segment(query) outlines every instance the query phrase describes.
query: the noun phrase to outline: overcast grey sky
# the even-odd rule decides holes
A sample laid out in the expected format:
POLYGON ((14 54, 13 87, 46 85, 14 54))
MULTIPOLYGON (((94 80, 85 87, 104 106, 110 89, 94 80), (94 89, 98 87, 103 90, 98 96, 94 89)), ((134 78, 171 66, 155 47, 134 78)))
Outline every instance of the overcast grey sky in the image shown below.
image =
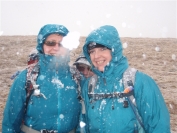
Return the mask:
POLYGON ((92 30, 100 26, 105 25, 112 25, 116 27, 121 37, 134 37, 167 38, 177 38, 177 1, 175 0, 161 1, 163 0, 150 0, 146 1, 142 0, 103 0, 60 0, 54 1, 50 0, 33 1, 25 0, 21 1, 15 0, 2 0, 0 5, 1 9, 0 16, 1 20, 0 27, 0 35, 37 35, 40 28, 44 25, 48 23, 52 23, 61 24, 65 25, 71 33, 75 31, 80 33, 80 35, 85 36, 89 34, 92 30))

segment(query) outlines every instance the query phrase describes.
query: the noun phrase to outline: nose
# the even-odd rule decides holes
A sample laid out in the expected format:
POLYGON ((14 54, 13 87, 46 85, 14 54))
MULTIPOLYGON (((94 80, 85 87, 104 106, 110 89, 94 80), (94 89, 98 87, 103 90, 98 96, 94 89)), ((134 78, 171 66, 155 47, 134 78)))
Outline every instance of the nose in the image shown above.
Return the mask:
POLYGON ((87 73, 88 70, 84 67, 83 71, 82 72, 83 74, 87 73))
POLYGON ((95 50, 94 54, 94 58, 99 58, 100 56, 100 52, 97 50, 95 50))
POLYGON ((86 78, 87 76, 89 72, 90 71, 86 68, 81 72, 83 73, 86 78))

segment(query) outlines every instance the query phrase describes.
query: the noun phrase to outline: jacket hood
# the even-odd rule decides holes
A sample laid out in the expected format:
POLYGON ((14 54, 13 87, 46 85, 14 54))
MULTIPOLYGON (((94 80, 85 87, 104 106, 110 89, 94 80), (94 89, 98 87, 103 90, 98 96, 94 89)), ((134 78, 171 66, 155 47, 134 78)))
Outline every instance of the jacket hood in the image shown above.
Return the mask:
MULTIPOLYGON (((124 69, 128 68, 128 63, 126 57, 123 56, 123 50, 122 45, 118 32, 115 27, 108 25, 104 25, 93 31, 89 34, 85 41, 85 43, 83 49, 84 54, 88 61, 92 64, 90 58, 88 51, 88 45, 91 43, 97 43, 102 45, 110 49, 111 49, 112 59, 109 64, 109 65, 106 66, 103 73, 105 74, 103 75, 108 75, 113 72, 114 68, 119 66, 120 67, 118 71, 124 71, 124 69), (121 64, 121 68, 120 66, 121 64)), ((102 76, 101 72, 99 72, 93 65, 93 71, 99 75, 101 74, 102 76)))
POLYGON ((63 36, 66 36, 67 35, 69 31, 68 30, 65 26, 56 24, 46 24, 48 25, 44 25, 40 30, 37 37, 37 46, 36 48, 39 53, 44 53, 43 50, 43 44, 46 38, 51 34, 59 34, 63 36))
POLYGON ((91 67, 91 65, 86 58, 83 53, 81 53, 74 63, 73 65, 82 64, 84 64, 90 67, 91 67))

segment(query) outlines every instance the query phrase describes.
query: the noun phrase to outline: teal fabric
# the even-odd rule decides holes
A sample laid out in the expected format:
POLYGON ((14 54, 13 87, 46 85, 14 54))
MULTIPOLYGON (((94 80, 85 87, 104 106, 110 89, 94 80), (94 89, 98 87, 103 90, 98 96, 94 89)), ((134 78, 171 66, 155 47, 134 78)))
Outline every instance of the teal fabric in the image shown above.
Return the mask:
MULTIPOLYGON (((25 91, 26 76, 27 70, 22 71, 14 81, 11 87, 3 115, 2 130, 3 133, 8 133, 21 132, 20 127, 22 123, 22 119, 24 119, 24 124, 34 129, 39 131, 42 129, 52 130, 56 130, 60 133, 66 133, 77 127, 79 120, 80 108, 80 104, 77 98, 78 94, 77 93, 77 85, 73 79, 68 65, 69 60, 69 52, 68 56, 58 57, 47 55, 40 53, 39 56, 39 61, 40 71, 36 82, 39 87, 41 93, 45 95, 46 99, 42 96, 38 96, 32 95, 30 98, 28 106, 26 115, 24 117, 24 109, 26 98, 26 89, 25 91)), ((38 48, 42 50, 42 44, 38 44, 38 48)), ((56 32, 52 30, 51 34, 56 32)), ((44 32, 40 33, 41 34, 44 32)))
POLYGON ((37 42, 38 44, 36 48, 38 51, 38 52, 43 53, 43 44, 47 36, 51 35, 49 34, 55 34, 53 33, 59 34, 63 36, 66 36, 69 32, 67 28, 65 26, 56 24, 46 24, 48 25, 44 25, 40 30, 37 37, 37 42))
MULTIPOLYGON (((88 96, 88 81, 84 83, 82 88, 86 109, 85 119, 86 127, 86 131, 90 133, 134 133, 137 128, 138 122, 129 103, 129 108, 123 108, 123 100, 127 100, 120 98, 109 98, 90 102, 91 100, 88 96)), ((98 75, 98 79, 94 93, 104 93, 123 92, 124 88, 122 82, 122 78, 124 71, 129 67, 127 59, 123 54, 122 49, 122 45, 117 31, 115 27, 106 25, 97 29, 90 33, 86 39, 83 49, 85 55, 89 62, 91 63, 87 47, 89 43, 94 42, 104 45, 112 50, 112 59, 110 63, 105 67, 105 71, 102 73, 95 68, 91 69, 98 75)), ((134 91, 137 107, 142 118, 146 133, 170 133, 170 120, 169 113, 164 100, 158 86, 153 79, 149 76, 139 71, 136 74, 134 87, 134 91)))

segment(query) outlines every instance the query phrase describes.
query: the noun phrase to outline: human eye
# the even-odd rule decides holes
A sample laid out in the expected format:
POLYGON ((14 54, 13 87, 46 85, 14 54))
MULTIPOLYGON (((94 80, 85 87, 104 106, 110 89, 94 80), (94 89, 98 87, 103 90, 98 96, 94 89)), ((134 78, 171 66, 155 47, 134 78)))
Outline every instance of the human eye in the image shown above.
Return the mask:
POLYGON ((88 50, 90 51, 87 53, 92 54, 94 53, 94 50, 88 50))
POLYGON ((55 46, 56 44, 56 42, 52 41, 47 41, 44 43, 48 46, 55 46))

